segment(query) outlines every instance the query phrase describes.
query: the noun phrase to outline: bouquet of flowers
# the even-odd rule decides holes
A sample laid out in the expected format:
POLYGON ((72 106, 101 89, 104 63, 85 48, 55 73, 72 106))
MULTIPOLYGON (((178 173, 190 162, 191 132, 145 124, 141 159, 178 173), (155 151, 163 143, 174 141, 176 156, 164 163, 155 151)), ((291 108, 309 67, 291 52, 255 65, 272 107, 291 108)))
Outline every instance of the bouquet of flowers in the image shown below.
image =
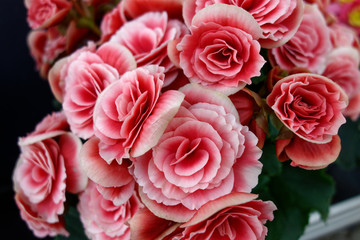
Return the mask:
POLYGON ((207 0, 25 0, 29 26, 28 45, 40 75, 49 82, 57 108, 37 125, 34 131, 19 139, 20 155, 13 174, 15 200, 22 218, 37 237, 53 236, 57 239, 178 239, 298 239, 303 233, 311 212, 316 211, 326 220, 334 189, 334 182, 325 170, 333 162, 350 166, 356 165, 360 155, 356 146, 360 140, 356 135, 360 113, 360 44, 360 1, 298 0, 263 0, 259 1, 207 0))

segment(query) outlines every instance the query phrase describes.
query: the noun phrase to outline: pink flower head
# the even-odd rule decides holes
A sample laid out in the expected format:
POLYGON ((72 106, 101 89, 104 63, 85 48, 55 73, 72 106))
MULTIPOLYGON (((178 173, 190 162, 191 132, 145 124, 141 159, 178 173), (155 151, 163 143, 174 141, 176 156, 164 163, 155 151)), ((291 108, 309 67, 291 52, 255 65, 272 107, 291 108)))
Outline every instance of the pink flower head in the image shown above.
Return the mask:
POLYGON ((189 1, 184 1, 183 14, 185 22, 189 27, 192 25, 191 21, 196 13, 207 6, 221 2, 222 3, 230 5, 234 5, 242 8, 251 14, 260 26, 263 32, 263 36, 260 37, 259 41, 262 47, 269 48, 277 47, 287 42, 296 32, 300 24, 303 13, 303 0, 253 0, 249 1, 241 0, 221 0, 223 1, 215 0, 187 0, 189 1))
POLYGON ((161 239, 166 240, 175 239, 179 240, 212 239, 236 239, 259 240, 264 240, 267 233, 267 228, 265 224, 268 220, 272 221, 274 217, 273 212, 277 207, 270 201, 253 200, 258 196, 250 193, 232 193, 211 201, 210 201, 200 208, 190 220, 182 225, 178 224, 158 218, 146 209, 142 209, 136 213, 130 222, 132 238, 134 240, 144 240, 161 239), (153 223, 158 223, 156 230, 150 229, 153 223))
POLYGON ((64 0, 25 0, 25 5, 28 10, 28 15, 27 20, 31 28, 47 28, 55 25, 64 19, 67 14, 70 10, 72 6, 71 2, 64 0))
POLYGON ((158 143, 152 150, 134 160, 134 176, 140 187, 140 195, 143 202, 154 214, 162 218, 178 222, 184 222, 190 219, 197 210, 209 201, 233 192, 249 192, 257 183, 257 179, 263 165, 258 160, 261 155, 261 150, 256 146, 257 138, 247 127, 240 125, 236 109, 228 97, 212 90, 205 89, 195 85, 190 84, 180 89, 186 95, 183 104, 168 126, 158 143))
POLYGON ((247 84, 251 84, 251 77, 260 76, 260 70, 265 61, 260 54, 260 45, 256 40, 261 36, 262 32, 258 24, 249 13, 241 8, 235 6, 223 4, 214 4, 199 11, 192 20, 191 30, 191 34, 185 36, 177 46, 180 51, 180 64, 186 76, 193 82, 209 88, 218 90, 228 95, 234 93, 242 88, 247 84))
POLYGON ((279 47, 270 50, 276 64, 286 70, 290 70, 295 67, 306 68, 315 73, 321 73, 324 69, 327 55, 332 48, 330 37, 330 32, 324 17, 316 5, 312 5, 306 4, 303 18, 298 30, 292 38, 285 44, 279 47))
POLYGON ((111 201, 104 198, 97 189, 97 185, 90 181, 84 192, 79 195, 79 202, 77 207, 79 211, 81 220, 85 229, 85 233, 90 239, 105 240, 111 239, 124 240, 130 240, 130 229, 127 223, 138 210, 140 206, 140 203, 135 195, 133 195, 124 203, 120 205, 116 205, 111 201))
POLYGON ((148 65, 125 73, 119 80, 114 82, 105 89, 98 98, 94 111, 94 126, 95 134, 100 140, 100 155, 109 163, 116 159, 120 164, 122 158, 132 156, 136 157, 144 153, 156 144, 167 124, 177 111, 183 99, 183 94, 175 90, 167 91, 160 95, 161 89, 164 83, 164 68, 154 65, 148 65))
POLYGON ((169 42, 175 39, 180 38, 187 32, 186 26, 181 21, 173 19, 169 20, 166 12, 149 12, 125 24, 111 37, 110 42, 123 45, 129 49, 134 56, 139 67, 151 64, 159 65, 165 68, 166 79, 165 84, 166 85, 170 84, 177 76, 178 70, 170 60, 167 53, 167 46, 169 42))
POLYGON ((65 191, 73 193, 77 193, 83 190, 87 183, 87 177, 81 170, 78 159, 82 143, 75 135, 67 131, 68 125, 64 123, 65 118, 62 113, 55 113, 46 117, 39 123, 34 132, 25 137, 19 139, 19 145, 21 149, 21 153, 13 174, 14 186, 18 201, 23 207, 24 221, 36 218, 40 222, 51 224, 55 224, 59 222, 62 214, 64 213, 65 191))
POLYGON ((297 135, 307 141, 318 143, 326 143, 331 141, 332 137, 337 134, 340 126, 346 121, 342 113, 348 102, 348 98, 344 91, 335 83, 329 79, 320 75, 304 73, 300 74, 289 75, 276 83, 272 91, 268 96, 266 100, 268 105, 273 109, 278 118, 282 121, 284 125, 297 135))
POLYGON ((63 109, 70 125, 72 131, 80 137, 86 139, 94 135, 93 126, 93 110, 98 96, 110 83, 119 79, 121 74, 127 71, 135 68, 136 64, 132 54, 124 47, 116 44, 106 43, 94 52, 87 50, 81 50, 70 56, 62 66, 61 70, 65 76, 64 81, 63 109))
POLYGON ((338 21, 344 24, 345 24, 357 32, 357 33, 360 37, 360 23, 359 19, 360 9, 360 0, 352 0, 350 1, 333 1, 330 5, 328 10, 336 16, 338 21))
POLYGON ((344 24, 339 23, 335 23, 330 26, 330 31, 332 44, 334 48, 343 47, 353 47, 357 49, 360 53, 360 42, 359 37, 355 31, 350 27, 344 24))
POLYGON ((327 62, 326 67, 322 75, 336 82, 339 86, 343 88, 349 99, 351 98, 360 91, 360 69, 359 71, 360 57, 358 52, 355 48, 349 47, 341 47, 334 50, 329 54, 327 62))

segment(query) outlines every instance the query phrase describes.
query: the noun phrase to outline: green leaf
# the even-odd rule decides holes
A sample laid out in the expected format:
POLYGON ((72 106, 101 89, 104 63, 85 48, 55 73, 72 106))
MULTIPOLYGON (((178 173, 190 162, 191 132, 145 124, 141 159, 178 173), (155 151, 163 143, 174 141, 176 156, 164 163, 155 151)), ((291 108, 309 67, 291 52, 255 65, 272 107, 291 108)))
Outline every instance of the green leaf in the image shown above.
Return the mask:
POLYGON ((66 228, 70 235, 69 237, 59 236, 56 237, 55 240, 69 240, 67 239, 76 240, 88 240, 88 239, 85 234, 83 226, 80 220, 79 213, 76 208, 77 207, 71 206, 70 207, 68 211, 65 216, 66 228))
POLYGON ((275 148, 275 144, 269 141, 268 141, 264 144, 263 151, 262 155, 260 159, 260 160, 263 164, 263 169, 262 171, 266 174, 270 176, 275 176, 280 174, 282 170, 282 165, 279 161, 276 155, 275 148))
POLYGON ((339 130, 339 135, 341 139, 341 151, 339 157, 335 163, 339 165, 343 169, 349 170, 353 169, 360 164, 360 147, 359 149, 360 143, 360 120, 355 122, 348 120, 339 130))
POLYGON ((309 214, 314 211, 318 211, 324 220, 327 218, 332 196, 335 192, 334 182, 331 177, 324 172, 324 170, 306 170, 296 167, 292 167, 287 163, 283 163, 281 175, 275 176, 270 179, 269 187, 271 199, 274 202, 278 209, 275 213, 275 219, 268 225, 269 233, 269 239, 286 240, 298 239, 303 233, 308 221, 309 214))
POLYGON ((268 230, 268 234, 265 240, 298 240, 303 233, 305 229, 305 227, 308 223, 309 214, 303 211, 295 206, 285 206, 280 209, 274 212, 274 221, 267 223, 268 230))

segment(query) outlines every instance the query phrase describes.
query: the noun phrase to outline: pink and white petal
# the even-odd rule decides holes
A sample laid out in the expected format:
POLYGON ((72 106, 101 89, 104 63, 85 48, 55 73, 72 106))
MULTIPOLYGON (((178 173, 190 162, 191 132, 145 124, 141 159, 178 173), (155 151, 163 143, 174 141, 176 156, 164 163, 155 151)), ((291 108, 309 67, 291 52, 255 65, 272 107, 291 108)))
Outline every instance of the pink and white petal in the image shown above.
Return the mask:
POLYGON ((104 187, 100 185, 97 185, 97 189, 105 199, 111 200, 115 206, 119 206, 126 203, 130 198, 133 195, 135 186, 135 181, 131 181, 131 182, 123 186, 117 187, 104 187))
POLYGON ((65 91, 65 86, 64 79, 62 79, 61 75, 61 71, 64 66, 65 66, 67 62, 67 58, 63 58, 55 62, 54 66, 50 69, 48 76, 50 87, 53 94, 57 101, 61 103, 63 102, 63 99, 65 91))
POLYGON ((181 68, 180 65, 180 52, 176 47, 177 45, 182 39, 179 38, 168 42, 167 48, 167 52, 168 56, 171 61, 177 68, 181 68))
POLYGON ((84 144, 81 150, 80 155, 80 162, 82 166, 84 171, 91 180, 105 187, 123 186, 128 183, 133 179, 128 170, 128 166, 124 165, 119 165, 115 160, 109 165, 99 154, 99 146, 98 148, 99 139, 95 137, 92 137, 84 144))
POLYGON ((216 23, 222 26, 229 26, 237 28, 242 30, 250 34, 256 40, 262 37, 262 30, 257 22, 251 14, 242 8, 237 6, 219 3, 214 4, 206 7, 202 9, 198 12, 196 14, 193 18, 191 23, 192 27, 198 27, 202 24, 211 22, 216 23))
POLYGON ((80 139, 71 133, 67 133, 60 136, 59 141, 59 145, 61 153, 64 158, 65 165, 67 177, 66 180, 66 189, 68 192, 76 194, 84 190, 87 184, 87 179, 88 179, 86 175, 83 171, 80 165, 80 159, 79 161, 80 152, 82 145, 80 139))
POLYGON ((117 69, 118 73, 121 75, 128 71, 132 70, 136 68, 136 61, 132 53, 125 47, 119 44, 108 42, 100 46, 96 53, 101 57, 103 61, 116 69, 117 69))
POLYGON ((201 222, 217 212, 225 208, 246 203, 255 199, 259 196, 258 195, 249 193, 231 193, 229 194, 221 197, 214 200, 210 201, 201 207, 194 215, 190 220, 185 223, 180 226, 182 227, 186 227, 194 225, 201 222))
POLYGON ((189 84, 188 84, 178 90, 185 94, 185 100, 191 104, 200 103, 202 102, 216 105, 224 107, 224 108, 226 112, 231 114, 236 117, 236 120, 239 121, 239 115, 237 110, 231 100, 227 96, 220 92, 201 87, 200 85, 193 83, 189 84))
POLYGON ((131 231, 131 240, 148 240, 161 239, 175 230, 180 224, 158 217, 151 212, 148 208, 142 208, 136 212, 136 213, 129 222, 131 231))
POLYGON ((297 166, 308 169, 320 169, 325 167, 336 160, 339 155, 341 148, 340 137, 336 134, 329 143, 322 144, 318 144, 306 141, 300 138, 295 136, 292 141, 285 149, 286 153, 293 162, 292 165, 297 166))
POLYGON ((191 218, 194 214, 197 211, 193 211, 188 209, 181 204, 179 204, 172 206, 165 205, 157 202, 148 198, 146 194, 143 192, 141 187, 139 187, 139 195, 141 199, 145 206, 149 208, 152 213, 157 216, 164 219, 176 222, 185 222, 191 219, 191 218))
POLYGON ((178 111, 183 100, 185 96, 184 94, 178 91, 174 90, 169 90, 162 94, 159 98, 156 104, 152 113, 149 117, 145 122, 141 131, 132 148, 130 153, 132 157, 137 157, 143 154, 156 145, 166 128, 168 124, 178 111))

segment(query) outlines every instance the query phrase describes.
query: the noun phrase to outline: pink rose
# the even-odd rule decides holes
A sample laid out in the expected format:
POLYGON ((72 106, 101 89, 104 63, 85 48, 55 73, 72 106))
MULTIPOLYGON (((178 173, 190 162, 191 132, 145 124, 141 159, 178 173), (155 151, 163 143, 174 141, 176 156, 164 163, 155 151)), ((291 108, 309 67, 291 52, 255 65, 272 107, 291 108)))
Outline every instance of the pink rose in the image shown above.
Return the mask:
POLYGON ((191 24, 191 21, 196 13, 205 7, 219 2, 240 7, 250 13, 259 24, 263 32, 263 36, 260 37, 259 41, 262 47, 269 48, 277 47, 287 42, 296 32, 301 22, 303 11, 303 0, 264 0, 250 1, 240 0, 236 1, 232 0, 225 0, 221 1, 215 0, 190 0, 188 1, 184 1, 183 14, 185 22, 190 28, 191 24))
POLYGON ((330 39, 330 32, 324 17, 316 5, 312 5, 306 4, 302 21, 298 30, 292 38, 285 44, 279 47, 270 50, 270 52, 273 56, 275 63, 285 70, 290 70, 295 67, 299 67, 306 68, 315 73, 320 73, 324 70, 326 57, 332 47, 330 39))
POLYGON ((321 169, 326 167, 337 159, 340 153, 341 147, 340 137, 337 135, 332 136, 330 142, 317 144, 317 143, 309 142, 295 135, 291 138, 281 139, 276 140, 276 153, 279 160, 282 161, 291 160, 291 166, 304 168, 305 169, 312 170, 321 169))
POLYGON ((132 55, 125 47, 115 44, 106 43, 94 52, 87 50, 80 50, 69 57, 66 62, 62 65, 61 70, 65 76, 64 78, 63 109, 71 128, 72 132, 84 139, 86 139, 94 135, 93 124, 93 110, 98 96, 110 83, 119 79, 121 74, 125 73, 126 71, 134 69, 136 65, 135 61, 132 55))
POLYGON ((72 6, 71 2, 64 0, 25 0, 25 5, 28 10, 28 15, 27 20, 31 28, 48 28, 55 25, 60 22, 65 18, 67 14, 70 10, 72 6))
POLYGON ((135 178, 140 187, 139 193, 144 204, 156 215, 162 218, 178 222, 184 222, 190 219, 198 209, 209 201, 233 192, 249 192, 257 183, 262 166, 258 160, 261 155, 261 150, 257 146, 257 137, 245 127, 240 124, 236 109, 230 100, 224 95, 214 91, 205 89, 199 86, 190 84, 180 89, 185 95, 185 99, 180 109, 170 123, 156 146, 143 155, 133 159, 135 178))
POLYGON ((174 223, 158 218, 146 209, 142 209, 137 212, 130 222, 131 230, 131 235, 133 240, 144 240, 161 239, 166 240, 175 239, 179 240, 212 239, 235 239, 258 240, 264 240, 267 232, 266 222, 274 220, 273 212, 277 207, 270 201, 253 200, 258 196, 250 193, 233 193, 214 200, 210 201, 200 208, 190 220, 182 225, 174 223), (154 223, 158 223, 155 228, 150 229, 150 227, 154 227, 154 223))
POLYGON ((100 95, 96 103, 93 116, 95 134, 100 140, 100 155, 109 163, 116 159, 120 165, 123 157, 127 158, 130 155, 135 157, 144 153, 156 144, 167 124, 177 111, 183 99, 183 94, 175 90, 167 91, 160 95, 161 89, 164 83, 164 68, 153 65, 148 65, 125 73, 119 80, 114 82, 105 89, 100 95))
POLYGON ((36 63, 36 67, 39 71, 42 78, 47 79, 47 75, 50 68, 53 63, 58 56, 65 51, 66 38, 60 34, 56 28, 52 28, 47 30, 42 30, 30 31, 27 38, 27 43, 30 50, 30 53, 36 63))
POLYGON ((169 42, 175 39, 180 38, 187 32, 187 28, 181 21, 173 19, 169 20, 166 12, 149 12, 126 23, 111 37, 110 42, 123 45, 129 49, 135 57, 138 67, 152 64, 159 65, 164 67, 166 76, 165 85, 170 84, 176 77, 178 73, 178 70, 170 60, 167 53, 167 46, 169 42))
POLYGON ((122 1, 111 11, 105 14, 103 18, 102 19, 100 26, 101 32, 101 42, 105 42, 109 40, 112 35, 118 30, 119 30, 122 25, 127 21, 124 10, 124 2, 122 1))
POLYGON ((124 240, 130 240, 130 229, 127 223, 138 210, 140 206, 140 204, 136 196, 132 195, 126 202, 120 205, 116 205, 111 201, 104 198, 97 189, 97 185, 93 182, 89 182, 88 187, 79 196, 79 202, 77 207, 79 211, 81 220, 85 229, 85 233, 90 239, 105 240, 111 239, 124 240))
POLYGON ((256 40, 261 36, 262 32, 258 24, 249 13, 241 8, 235 6, 223 4, 214 4, 199 11, 192 20, 191 30, 191 34, 185 36, 177 46, 180 51, 180 64, 186 76, 193 82, 209 88, 218 90, 228 95, 234 93, 242 88, 247 84, 251 84, 250 78, 256 76, 260 76, 260 70, 265 61, 260 54, 260 45, 256 40))
POLYGON ((282 79, 276 83, 272 91, 268 96, 266 100, 268 105, 273 109, 278 118, 282 121, 284 125, 297 135, 307 141, 318 143, 326 143, 331 141, 333 136, 337 134, 340 126, 346 121, 341 112, 345 109, 348 99, 344 91, 335 83, 329 79, 320 75, 304 73, 291 75, 282 79))
POLYGON ((356 94, 360 91, 360 69, 359 71, 360 57, 358 52, 355 48, 349 47, 341 47, 333 50, 329 55, 327 61, 326 67, 322 75, 332 80, 338 84, 343 89, 350 99, 356 94))
MULTIPOLYGON (((24 220, 29 220, 29 225, 33 226, 33 222, 44 222, 46 228, 60 224, 61 215, 64 213, 65 191, 73 193, 77 193, 83 190, 87 183, 87 177, 81 170, 78 159, 80 151, 82 145, 80 139, 68 131, 68 127, 63 113, 55 113, 46 117, 39 123, 34 132, 25 137, 19 139, 19 145, 21 149, 21 153, 13 174, 14 186, 19 205, 21 209, 24 220)), ((36 232, 42 228, 40 225, 38 230, 36 227, 30 227, 36 232)))
POLYGON ((360 44, 359 37, 355 31, 348 26, 340 23, 337 23, 330 25, 330 31, 332 44, 334 48, 343 47, 353 47, 357 49, 360 53, 360 44))

